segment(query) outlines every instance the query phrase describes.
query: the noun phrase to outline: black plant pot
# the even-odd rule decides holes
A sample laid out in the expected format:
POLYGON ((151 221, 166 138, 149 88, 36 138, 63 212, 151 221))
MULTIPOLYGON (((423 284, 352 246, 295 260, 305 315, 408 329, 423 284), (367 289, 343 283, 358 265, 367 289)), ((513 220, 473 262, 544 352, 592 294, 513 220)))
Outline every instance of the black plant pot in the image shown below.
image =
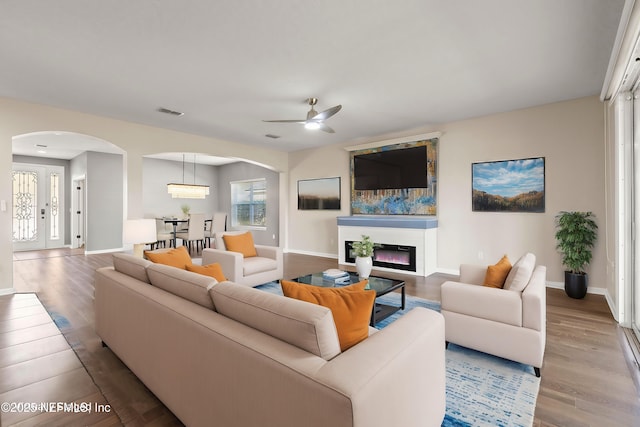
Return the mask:
POLYGON ((584 298, 587 292, 587 273, 573 273, 569 271, 565 271, 565 291, 568 296, 572 298, 579 299, 584 298))

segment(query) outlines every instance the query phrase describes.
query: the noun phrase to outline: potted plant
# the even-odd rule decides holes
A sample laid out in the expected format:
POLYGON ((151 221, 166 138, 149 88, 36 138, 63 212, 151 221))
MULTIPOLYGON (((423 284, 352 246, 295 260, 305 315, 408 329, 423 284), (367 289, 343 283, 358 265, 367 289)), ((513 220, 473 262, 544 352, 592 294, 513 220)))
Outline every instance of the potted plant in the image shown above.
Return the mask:
POLYGON ((351 243, 351 247, 356 258, 356 269, 360 278, 364 279, 368 278, 372 269, 372 258, 375 245, 368 235, 362 235, 362 240, 353 242, 351 243))
POLYGON ((562 255, 562 263, 567 269, 565 273, 565 291, 569 297, 578 299, 585 297, 587 290, 587 274, 584 270, 592 260, 592 249, 597 238, 597 225, 594 220, 593 212, 562 211, 555 217, 556 223, 556 231, 557 249, 562 255))
POLYGON ((186 218, 190 217, 189 216, 190 211, 190 207, 188 204, 184 204, 180 206, 183 213, 183 217, 186 218))

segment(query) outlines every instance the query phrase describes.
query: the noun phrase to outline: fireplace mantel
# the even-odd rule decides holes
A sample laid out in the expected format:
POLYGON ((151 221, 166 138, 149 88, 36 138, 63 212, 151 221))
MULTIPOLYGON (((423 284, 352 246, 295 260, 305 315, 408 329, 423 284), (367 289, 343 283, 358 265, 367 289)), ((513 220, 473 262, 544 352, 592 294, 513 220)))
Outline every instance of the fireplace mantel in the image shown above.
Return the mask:
MULTIPOLYGON (((353 216, 337 216, 339 249, 339 263, 345 265, 354 265, 347 261, 345 242, 360 240, 362 235, 368 235, 376 243, 412 246, 416 248, 416 271, 408 274, 427 276, 436 271, 437 239, 437 230, 438 222, 436 217, 426 216, 408 216, 358 215, 353 216)), ((374 270, 408 273, 409 272, 374 266, 374 270)))
POLYGON ((438 222, 437 217, 423 216, 413 216, 363 215, 355 215, 353 216, 337 216, 337 222, 338 226, 350 226, 373 227, 403 228, 416 229, 426 229, 437 228, 438 222))

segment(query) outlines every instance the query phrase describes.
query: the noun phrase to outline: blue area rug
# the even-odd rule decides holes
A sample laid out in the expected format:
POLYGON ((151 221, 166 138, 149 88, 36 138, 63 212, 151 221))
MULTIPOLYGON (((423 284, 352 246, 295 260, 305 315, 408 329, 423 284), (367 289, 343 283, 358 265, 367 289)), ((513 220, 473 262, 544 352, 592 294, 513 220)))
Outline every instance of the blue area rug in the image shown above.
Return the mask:
MULTIPOLYGON (((446 413, 442 426, 499 426, 530 427, 533 423, 535 406, 541 380, 535 376, 532 367, 452 344, 450 344, 446 354, 446 413)), ((440 303, 406 295, 405 311, 399 311, 375 326, 380 330, 415 307, 425 307, 436 311, 440 310, 440 303)), ((255 287, 268 292, 283 295, 279 283, 272 282, 255 287)), ((378 298, 378 302, 399 305, 401 294, 391 293, 378 298)))

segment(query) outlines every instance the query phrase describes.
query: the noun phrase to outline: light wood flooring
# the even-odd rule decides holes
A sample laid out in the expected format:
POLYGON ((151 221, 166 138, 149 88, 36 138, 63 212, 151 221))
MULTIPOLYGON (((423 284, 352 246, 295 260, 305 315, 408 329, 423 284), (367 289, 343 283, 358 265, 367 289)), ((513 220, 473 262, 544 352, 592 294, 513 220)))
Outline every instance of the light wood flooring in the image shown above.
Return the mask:
MULTIPOLYGON (((66 347, 50 321, 38 308, 32 296, 19 294, 0 297, 0 402, 38 402, 43 401, 84 402, 108 404, 113 412, 84 414, 52 413, 30 417, 26 414, 1 413, 0 422, 4 426, 15 424, 24 425, 145 425, 168 426, 181 424, 108 348, 103 348, 94 331, 93 308, 93 275, 96 268, 112 264, 110 254, 84 256, 80 251, 60 250, 15 253, 14 258, 14 288, 21 293, 35 292, 46 309, 56 317, 62 334, 68 343, 66 347), (69 345, 79 357, 81 365, 70 355, 69 345)), ((547 289, 547 345, 535 415, 534 426, 640 426, 640 394, 636 386, 638 370, 623 333, 612 317, 603 297, 589 294, 584 300, 571 300, 561 290, 547 289)), ((435 273, 427 278, 398 274, 387 275, 405 279, 407 294, 440 301, 440 284, 453 277, 435 273)), ((285 254, 285 279, 312 272, 337 267, 337 260, 294 254, 285 254)))

